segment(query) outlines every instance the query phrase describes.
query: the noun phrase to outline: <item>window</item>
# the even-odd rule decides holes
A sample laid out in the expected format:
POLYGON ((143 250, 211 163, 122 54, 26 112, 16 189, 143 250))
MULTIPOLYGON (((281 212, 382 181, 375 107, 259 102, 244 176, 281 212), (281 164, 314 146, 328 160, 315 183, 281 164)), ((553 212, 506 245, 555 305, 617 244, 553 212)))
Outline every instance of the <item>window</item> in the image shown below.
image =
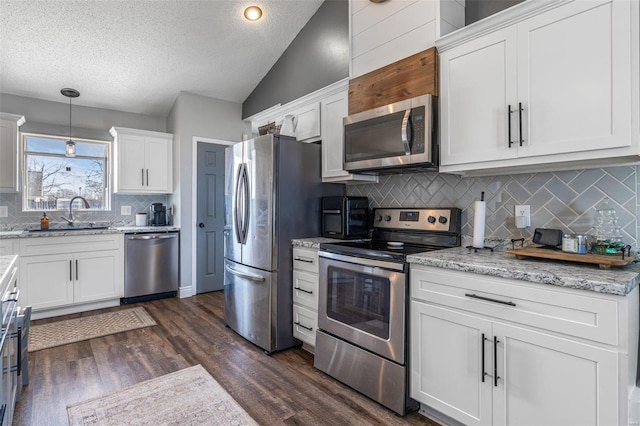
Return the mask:
MULTIPOLYGON (((30 134, 23 134, 24 169, 23 180, 23 210, 27 211, 40 210, 65 210, 69 208, 70 200, 75 196, 81 196, 88 200, 91 210, 110 210, 109 181, 107 162, 111 143, 104 141, 74 139, 76 146, 76 157, 65 157, 65 149, 67 138, 61 137, 30 134)), ((81 200, 74 201, 74 206, 80 207, 81 200)))

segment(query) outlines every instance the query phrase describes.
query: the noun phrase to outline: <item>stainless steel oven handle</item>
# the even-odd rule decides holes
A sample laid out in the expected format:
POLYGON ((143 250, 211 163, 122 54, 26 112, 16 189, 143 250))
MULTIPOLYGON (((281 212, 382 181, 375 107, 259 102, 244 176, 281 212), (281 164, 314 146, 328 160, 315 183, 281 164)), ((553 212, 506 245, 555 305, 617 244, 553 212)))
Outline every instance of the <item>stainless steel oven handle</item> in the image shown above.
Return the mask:
POLYGON ((319 257, 323 258, 346 262, 360 265, 372 267, 376 267, 398 271, 404 271, 404 263, 400 263, 373 259, 356 257, 343 255, 324 251, 319 251, 319 257))
POLYGON ((252 281, 259 282, 264 282, 265 278, 261 276, 242 272, 236 270, 228 266, 225 266, 225 269, 232 274, 252 281))

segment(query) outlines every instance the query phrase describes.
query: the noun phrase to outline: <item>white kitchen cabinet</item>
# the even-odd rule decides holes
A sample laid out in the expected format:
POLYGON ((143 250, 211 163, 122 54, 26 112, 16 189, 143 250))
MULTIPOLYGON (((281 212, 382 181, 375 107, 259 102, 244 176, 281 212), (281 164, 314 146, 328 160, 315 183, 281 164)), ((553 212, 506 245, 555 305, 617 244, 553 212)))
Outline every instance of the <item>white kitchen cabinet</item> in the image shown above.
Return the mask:
POLYGON ((32 306, 35 317, 45 317, 52 313, 56 313, 56 308, 67 308, 57 313, 67 313, 84 310, 93 303, 102 302, 112 305, 117 305, 124 292, 124 253, 123 234, 100 234, 98 235, 51 237, 20 239, 20 266, 21 274, 19 287, 26 304, 32 306))
POLYGON ((345 171, 343 167, 344 157, 344 141, 343 118, 348 115, 348 90, 344 90, 323 99, 321 103, 322 162, 322 182, 378 182, 378 177, 373 175, 355 174, 345 171))
POLYGON ((487 170, 504 171, 540 169, 539 164, 557 168, 611 164, 633 161, 640 152, 639 140, 631 135, 632 73, 638 73, 632 62, 638 60, 637 43, 632 51, 632 27, 637 26, 638 16, 632 14, 633 7, 630 1, 603 0, 599 1, 550 2, 534 4, 527 1, 504 12, 438 41, 441 69, 441 171, 459 173, 487 170))
POLYGON ((609 425, 626 423, 630 391, 635 384, 638 321, 637 314, 637 289, 625 297, 600 294, 576 290, 547 288, 517 281, 431 267, 411 265, 410 376, 410 396, 423 404, 423 411, 441 413, 467 425, 550 424, 575 425, 609 425))
POLYGON ((0 113, 0 192, 17 192, 18 188, 18 161, 19 143, 18 132, 19 128, 25 121, 24 116, 14 114, 0 113))
POLYGON ((301 247, 293 247, 293 336, 312 347, 315 347, 315 340, 317 328, 318 292, 319 274, 318 253, 318 249, 301 247))
POLYGON ((320 102, 314 102, 297 109, 292 112, 294 124, 294 130, 295 136, 298 141, 304 141, 317 140, 321 136, 320 121, 320 102))
POLYGON ((115 163, 114 182, 115 188, 114 192, 126 194, 137 194, 172 193, 173 189, 172 156, 173 135, 166 133, 147 131, 117 127, 112 127, 110 132, 114 138, 114 149, 115 163))

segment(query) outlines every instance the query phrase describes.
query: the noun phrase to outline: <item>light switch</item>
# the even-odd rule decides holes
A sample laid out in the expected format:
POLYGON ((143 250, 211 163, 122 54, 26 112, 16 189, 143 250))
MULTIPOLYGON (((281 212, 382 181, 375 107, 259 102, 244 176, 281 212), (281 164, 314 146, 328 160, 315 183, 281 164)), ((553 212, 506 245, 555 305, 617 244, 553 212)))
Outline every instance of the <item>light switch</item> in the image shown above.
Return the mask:
POLYGON ((121 206, 121 215, 126 216, 132 215, 131 214, 131 206, 121 206))
POLYGON ((8 217, 8 206, 0 206, 0 218, 4 218, 8 217))

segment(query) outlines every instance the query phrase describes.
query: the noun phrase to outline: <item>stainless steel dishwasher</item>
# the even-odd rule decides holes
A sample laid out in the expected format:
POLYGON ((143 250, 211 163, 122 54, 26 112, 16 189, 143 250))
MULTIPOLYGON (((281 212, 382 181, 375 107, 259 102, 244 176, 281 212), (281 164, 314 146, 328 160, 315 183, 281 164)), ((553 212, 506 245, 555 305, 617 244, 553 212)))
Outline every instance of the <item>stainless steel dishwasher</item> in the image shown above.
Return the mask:
POLYGON ((179 232, 174 232, 125 234, 125 283, 124 296, 121 300, 121 304, 125 304, 168 297, 176 297, 179 285, 179 232))

